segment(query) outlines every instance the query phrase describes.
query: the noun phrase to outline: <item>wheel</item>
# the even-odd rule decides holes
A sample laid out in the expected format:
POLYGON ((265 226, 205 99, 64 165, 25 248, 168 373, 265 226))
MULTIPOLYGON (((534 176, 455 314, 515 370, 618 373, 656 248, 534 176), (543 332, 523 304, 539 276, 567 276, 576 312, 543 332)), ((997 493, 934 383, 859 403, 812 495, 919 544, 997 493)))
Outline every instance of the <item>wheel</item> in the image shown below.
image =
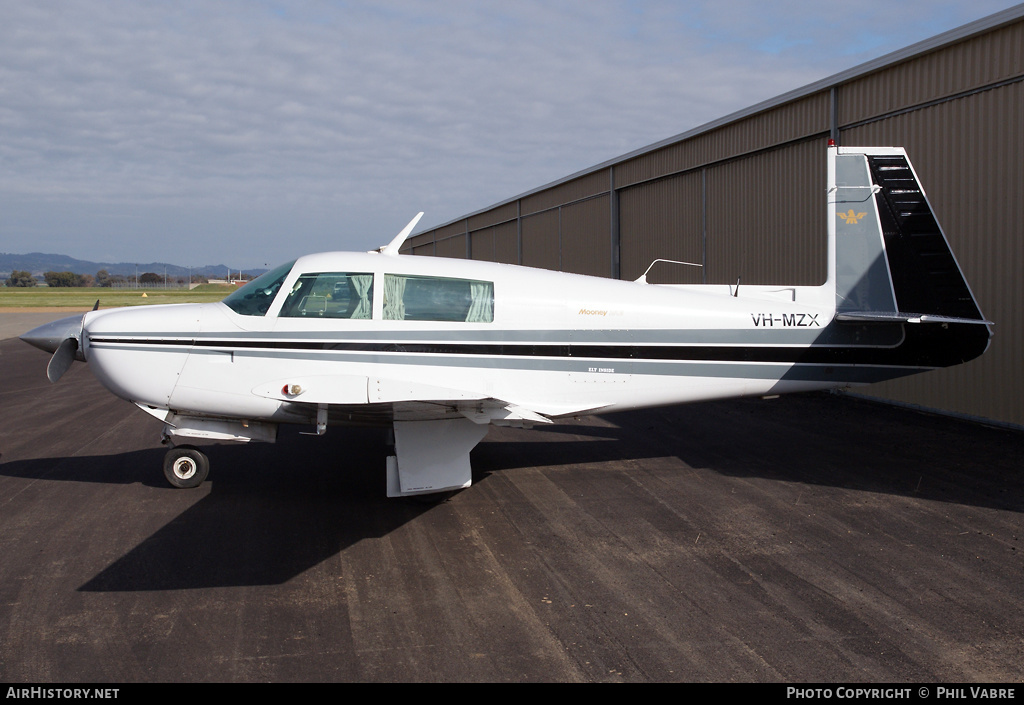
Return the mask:
POLYGON ((170 484, 176 488, 183 489, 198 487, 207 477, 209 470, 209 461, 206 455, 196 448, 189 446, 178 446, 168 451, 165 457, 163 469, 165 476, 170 484))

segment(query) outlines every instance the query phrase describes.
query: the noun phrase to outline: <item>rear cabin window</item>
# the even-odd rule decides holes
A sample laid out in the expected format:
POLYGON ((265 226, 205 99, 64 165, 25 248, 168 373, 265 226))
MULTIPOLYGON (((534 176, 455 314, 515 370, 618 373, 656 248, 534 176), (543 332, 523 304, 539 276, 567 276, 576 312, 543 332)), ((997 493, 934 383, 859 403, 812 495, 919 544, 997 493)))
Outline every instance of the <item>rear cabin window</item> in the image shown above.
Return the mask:
POLYGON ((372 314, 373 286, 373 273, 345 273, 331 272, 302 274, 292 287, 283 305, 280 316, 287 317, 340 318, 345 319, 370 319, 372 314))
POLYGON ((384 274, 384 296, 383 319, 388 320, 404 320, 458 322, 493 322, 494 294, 492 282, 462 279, 384 274))

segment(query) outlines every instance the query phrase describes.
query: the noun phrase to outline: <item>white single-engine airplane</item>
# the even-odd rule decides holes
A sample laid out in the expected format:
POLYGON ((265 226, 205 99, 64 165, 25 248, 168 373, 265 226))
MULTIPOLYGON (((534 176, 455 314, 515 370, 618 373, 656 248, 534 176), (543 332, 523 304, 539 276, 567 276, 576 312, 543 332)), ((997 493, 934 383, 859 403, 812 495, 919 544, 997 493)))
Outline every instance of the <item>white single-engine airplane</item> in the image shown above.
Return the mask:
POLYGON ((279 424, 312 424, 320 435, 332 424, 391 424, 395 450, 386 463, 389 497, 450 491, 471 485, 470 453, 491 425, 533 426, 564 417, 716 399, 829 389, 884 380, 969 361, 986 351, 991 332, 947 244, 903 148, 846 148, 828 147, 828 273, 821 286, 661 285, 615 280, 476 261, 398 255, 422 212, 388 245, 375 252, 311 254, 270 270, 219 302, 98 310, 38 327, 21 338, 53 354, 47 374, 55 382, 75 359, 86 361, 106 388, 164 422, 166 479, 175 487, 195 487, 205 480, 210 465, 205 454, 188 442, 274 441, 279 424))

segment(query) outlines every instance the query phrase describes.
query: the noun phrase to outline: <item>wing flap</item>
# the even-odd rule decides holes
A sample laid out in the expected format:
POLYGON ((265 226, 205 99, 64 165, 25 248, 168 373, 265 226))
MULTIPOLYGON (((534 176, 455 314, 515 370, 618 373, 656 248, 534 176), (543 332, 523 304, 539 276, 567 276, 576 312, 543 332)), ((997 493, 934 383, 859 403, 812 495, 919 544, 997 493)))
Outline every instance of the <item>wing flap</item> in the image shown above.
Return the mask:
POLYGON ((456 405, 458 412, 475 423, 484 425, 489 424, 513 426, 531 426, 537 423, 548 424, 553 423, 550 419, 540 414, 520 406, 493 399, 489 399, 482 403, 472 405, 460 404, 456 405))
POLYGON ((395 445, 396 455, 388 457, 388 497, 405 496, 450 491, 469 487, 472 481, 470 458, 470 452, 487 433, 487 427, 478 425, 464 418, 444 420, 404 422, 399 420, 394 423, 395 445))

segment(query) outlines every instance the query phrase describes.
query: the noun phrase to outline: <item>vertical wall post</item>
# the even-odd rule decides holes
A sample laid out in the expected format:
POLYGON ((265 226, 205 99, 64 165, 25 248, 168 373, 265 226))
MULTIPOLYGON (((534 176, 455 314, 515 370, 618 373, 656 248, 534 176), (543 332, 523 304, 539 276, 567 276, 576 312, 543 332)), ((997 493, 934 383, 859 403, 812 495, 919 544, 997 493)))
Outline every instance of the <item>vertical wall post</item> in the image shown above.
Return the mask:
POLYGON ((830 90, 830 137, 836 145, 840 145, 838 118, 838 86, 832 86, 830 90))
POLYGON ((521 211, 522 203, 521 199, 516 201, 517 207, 517 214, 516 218, 517 230, 517 256, 518 260, 516 264, 521 265, 523 264, 523 249, 522 226, 522 215, 521 211))
POLYGON ((565 271, 563 267, 562 260, 562 210, 563 206, 559 205, 558 208, 557 233, 558 241, 557 245, 558 249, 558 271, 565 271))
POLYGON ((702 284, 707 284, 707 186, 706 181, 707 171, 707 167, 701 167, 701 235, 702 241, 701 264, 702 284))
POLYGON ((614 279, 621 279, 620 249, 621 247, 620 240, 620 233, 619 210, 618 192, 615 188, 614 179, 614 167, 609 167, 610 232, 610 259, 611 267, 610 276, 614 279))

